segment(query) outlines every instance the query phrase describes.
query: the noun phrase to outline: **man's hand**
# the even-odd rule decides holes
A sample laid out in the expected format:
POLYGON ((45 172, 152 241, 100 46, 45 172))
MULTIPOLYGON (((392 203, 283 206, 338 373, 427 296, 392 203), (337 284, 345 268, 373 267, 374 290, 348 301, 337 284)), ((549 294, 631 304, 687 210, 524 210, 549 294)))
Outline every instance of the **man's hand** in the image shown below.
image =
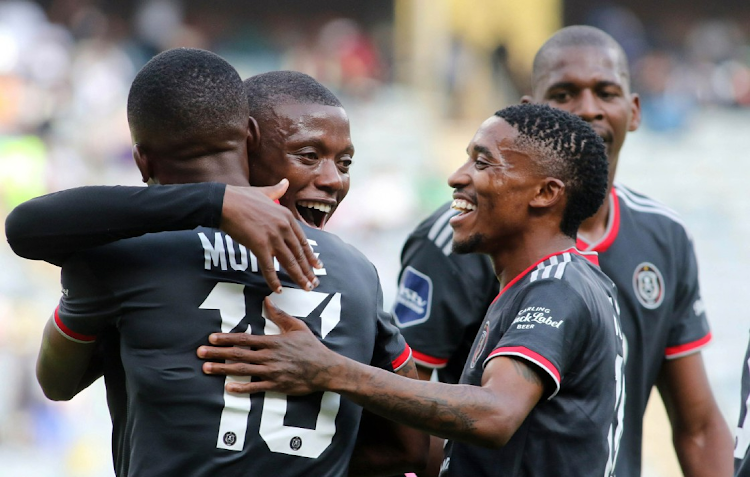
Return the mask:
POLYGON ((281 293, 282 287, 274 266, 274 256, 287 272, 292 280, 305 290, 312 290, 320 283, 313 273, 313 267, 322 269, 322 264, 315 256, 299 224, 288 209, 273 202, 283 196, 289 183, 286 178, 274 186, 264 187, 251 187, 227 186, 225 192, 222 213, 221 229, 238 242, 247 247, 257 257, 260 270, 272 291, 281 293))
POLYGON ((229 382, 226 387, 227 391, 237 393, 250 393, 272 391, 292 395, 301 395, 326 389, 326 384, 335 373, 334 369, 339 355, 329 350, 316 338, 304 322, 288 315, 276 307, 268 296, 264 301, 265 315, 281 329, 281 335, 260 336, 243 333, 214 333, 209 336, 209 340, 214 346, 202 346, 198 348, 197 355, 203 359, 235 361, 231 363, 205 362, 202 370, 207 374, 214 374, 244 376, 253 376, 261 380, 247 383, 229 382))

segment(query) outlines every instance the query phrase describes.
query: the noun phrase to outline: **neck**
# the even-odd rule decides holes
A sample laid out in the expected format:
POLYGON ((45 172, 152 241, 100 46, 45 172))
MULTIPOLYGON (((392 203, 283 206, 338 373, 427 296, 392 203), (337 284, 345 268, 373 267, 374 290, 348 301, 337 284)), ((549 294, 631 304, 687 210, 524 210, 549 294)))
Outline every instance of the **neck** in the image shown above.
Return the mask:
POLYGON ((608 188, 606 196, 603 203, 594 215, 582 222, 577 233, 587 242, 592 243, 598 242, 603 237, 606 232, 609 215, 610 203, 609 198, 611 187, 608 188))
POLYGON ((535 233, 518 242, 519 246, 507 248, 490 255, 496 275, 502 289, 512 280, 535 263, 547 256, 570 248, 575 247, 575 240, 559 231, 548 234, 535 233))
POLYGON ((164 160, 158 174, 159 183, 164 184, 196 183, 201 182, 216 182, 230 185, 243 186, 249 185, 247 163, 245 158, 238 159, 234 153, 220 153, 189 160, 182 159, 173 161, 164 160))

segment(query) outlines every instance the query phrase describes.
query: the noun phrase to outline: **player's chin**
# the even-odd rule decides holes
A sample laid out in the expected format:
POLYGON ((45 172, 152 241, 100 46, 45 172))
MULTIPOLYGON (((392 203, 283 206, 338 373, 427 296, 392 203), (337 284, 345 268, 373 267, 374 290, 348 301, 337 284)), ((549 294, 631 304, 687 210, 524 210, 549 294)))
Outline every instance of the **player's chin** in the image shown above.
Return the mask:
POLYGON ((452 252, 457 254, 480 253, 482 244, 484 242, 482 234, 470 234, 466 235, 454 232, 452 247, 452 252))

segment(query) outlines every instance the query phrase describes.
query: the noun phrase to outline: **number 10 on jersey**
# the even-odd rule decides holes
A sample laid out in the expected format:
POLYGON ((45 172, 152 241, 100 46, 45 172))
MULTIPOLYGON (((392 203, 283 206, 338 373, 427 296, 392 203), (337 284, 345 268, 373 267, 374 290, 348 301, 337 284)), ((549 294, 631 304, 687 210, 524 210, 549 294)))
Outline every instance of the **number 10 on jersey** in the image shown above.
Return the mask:
MULTIPOLYGON (((279 393, 267 392, 264 397, 259 434, 272 452, 316 458, 329 446, 335 433, 335 420, 340 404, 340 395, 329 392, 323 393, 315 428, 311 429, 285 425, 284 418, 288 405, 287 396, 279 393)), ((230 393, 224 390, 224 407, 222 411, 216 447, 232 451, 243 451, 251 404, 250 395, 230 393)), ((236 327, 247 315, 244 293, 244 285, 233 283, 219 282, 200 306, 201 309, 219 310, 222 322, 220 331, 227 333, 236 327)), ((276 306, 290 315, 300 318, 306 318, 328 298, 329 294, 284 287, 282 294, 273 294, 272 299, 276 306)), ((340 320, 341 310, 341 296, 336 292, 321 312, 321 338, 324 339, 340 320)), ((264 335, 280 334, 279 328, 267 318, 264 305, 261 314, 264 320, 264 335)), ((250 377, 227 376, 225 382, 249 382, 250 377)), ((245 333, 252 334, 252 329, 250 324, 245 333)))

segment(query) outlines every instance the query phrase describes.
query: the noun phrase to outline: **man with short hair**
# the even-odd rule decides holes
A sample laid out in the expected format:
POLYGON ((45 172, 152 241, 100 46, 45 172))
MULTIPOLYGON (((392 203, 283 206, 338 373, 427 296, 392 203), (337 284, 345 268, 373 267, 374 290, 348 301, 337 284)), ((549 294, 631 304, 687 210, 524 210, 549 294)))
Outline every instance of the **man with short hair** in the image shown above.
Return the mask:
MULTIPOLYGON (((127 393, 127 415, 117 467, 118 474, 157 475, 267 475, 282 468, 299 475, 347 475, 362 409, 330 392, 295 400, 280 394, 252 397, 224 392, 224 382, 199 373, 195 349, 212 330, 273 334, 261 308, 262 298, 272 292, 261 275, 255 255, 216 229, 200 228, 188 231, 151 234, 76 253, 65 260, 63 270, 64 297, 45 333, 38 367, 40 383, 65 387, 63 398, 81 388, 74 376, 87 366, 97 334, 111 326, 117 326, 127 393)), ((218 56, 199 50, 179 49, 162 53, 150 61, 135 78, 128 101, 129 120, 135 144, 134 156, 145 181, 163 183, 214 181, 247 186, 247 153, 259 148, 263 138, 249 114, 242 83, 234 69, 218 56)), ((315 252, 332 259, 315 273, 321 282, 317 292, 299 290, 283 272, 277 296, 290 312, 305 319, 335 351, 405 375, 413 373, 409 351, 383 307, 376 269, 354 248, 315 228, 303 227, 315 252)), ((320 201, 330 200, 329 193, 342 199, 348 187, 348 165, 352 151, 346 116, 339 104, 335 111, 319 110, 298 115, 295 125, 317 124, 323 131, 300 128, 322 152, 316 160, 328 170, 331 160, 346 186, 324 188, 320 201), (337 134, 327 134, 325 119, 332 115, 339 120, 330 122, 337 134)), ((222 185, 211 184, 210 206, 234 217, 242 202, 221 205, 222 185)), ((49 212, 48 201, 66 204, 65 192, 18 213, 49 212)), ((114 234, 139 233, 132 224, 121 224, 114 234)), ((107 198, 106 189, 89 189, 84 195, 107 198)), ((100 215, 107 209, 100 203, 87 207, 100 215)), ((317 81, 297 78, 289 81, 311 85, 317 81)), ((409 444, 418 443, 411 431, 409 444)), ((419 444, 409 451, 419 455, 419 444)), ((249 226, 237 222, 238 231, 249 226)), ((328 175, 309 172, 310 177, 328 175)))
MULTIPOLYGON (((523 98, 524 102, 545 104, 576 114, 591 125, 605 142, 610 166, 608 197, 594 215, 580 225, 577 244, 579 249, 599 252, 601 268, 617 285, 622 324, 626 340, 626 375, 625 426, 617 467, 618 477, 640 476, 643 416, 653 385, 657 385, 673 425, 673 442, 684 473, 693 476, 730 475, 731 438, 728 428, 713 398, 699 351, 711 338, 700 294, 696 259, 689 235, 674 211, 614 181, 620 151, 628 131, 636 130, 640 121, 639 97, 631 92, 627 59, 620 45, 607 34, 593 27, 575 26, 557 31, 541 48, 533 61, 532 94, 523 98)), ((403 247, 399 294, 393 311, 413 352, 422 376, 428 378, 435 367, 441 380, 451 381, 467 358, 468 336, 483 322, 480 308, 494 298, 493 279, 481 257, 457 256, 445 247, 452 235, 447 222, 454 213, 445 205, 416 228, 403 247), (414 295, 426 303, 417 313, 407 306, 414 295)), ((429 467, 435 469, 435 458, 429 467)))
POLYGON ((514 476, 518 475, 613 476, 621 425, 623 398, 623 344, 617 315, 615 289, 611 281, 585 255, 574 248, 578 224, 598 209, 607 191, 607 162, 603 142, 586 123, 574 115, 544 106, 524 104, 503 109, 483 123, 467 147, 468 160, 448 180, 454 189, 453 206, 459 212, 450 222, 455 253, 483 253, 490 256, 502 290, 488 310, 458 385, 406 380, 332 353, 318 343, 305 324, 280 311, 269 297, 265 302, 269 316, 283 331, 274 337, 216 333, 209 338, 213 345, 234 344, 244 347, 230 352, 224 347, 201 346, 199 356, 213 360, 234 357, 240 363, 204 363, 206 373, 253 376, 253 381, 227 383, 228 392, 280 392, 297 395, 323 391, 339 393, 378 414, 451 440, 446 445, 442 476, 514 476))

